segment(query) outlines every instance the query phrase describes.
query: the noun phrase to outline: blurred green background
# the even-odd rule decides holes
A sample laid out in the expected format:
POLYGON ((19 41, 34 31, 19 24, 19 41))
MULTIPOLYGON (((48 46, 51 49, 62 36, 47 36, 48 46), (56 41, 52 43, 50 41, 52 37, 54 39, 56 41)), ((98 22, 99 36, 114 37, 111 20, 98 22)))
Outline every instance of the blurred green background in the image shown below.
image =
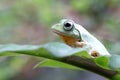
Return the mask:
MULTIPOLYGON (((120 5, 120 0, 0 0, 0 44, 16 43, 17 44, 29 44, 40 45, 49 42, 59 41, 61 39, 60 38, 52 33, 50 29, 53 24, 57 23, 60 19, 67 18, 71 19, 85 27, 88 31, 97 37, 100 41, 104 43, 104 44, 111 54, 120 54, 120 48, 119 50, 120 40, 120 36, 119 38, 120 32, 120 26, 119 28, 120 20, 120 8, 119 3, 120 5)), ((76 71, 68 70, 53 68, 45 68, 33 69, 34 65, 40 62, 40 58, 31 56, 21 55, 22 56, 18 56, 12 57, 14 56, 4 57, 0 57, 0 80, 97 80, 105 80, 105 79, 97 75, 87 71, 76 71)))

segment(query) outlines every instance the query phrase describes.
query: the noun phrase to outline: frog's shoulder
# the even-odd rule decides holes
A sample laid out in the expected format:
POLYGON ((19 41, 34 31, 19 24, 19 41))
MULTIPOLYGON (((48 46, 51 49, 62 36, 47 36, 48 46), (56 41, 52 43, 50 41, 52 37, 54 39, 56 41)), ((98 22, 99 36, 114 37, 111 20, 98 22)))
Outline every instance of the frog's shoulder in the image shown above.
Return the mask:
POLYGON ((100 41, 91 34, 83 27, 82 26, 77 24, 76 28, 80 31, 81 37, 83 40, 83 41, 87 42, 92 45, 95 45, 98 44, 96 45, 100 44, 98 45, 103 46, 100 41))
POLYGON ((85 28, 78 24, 76 24, 75 27, 77 29, 80 31, 81 37, 83 40, 84 41, 85 41, 89 42, 94 40, 94 38, 85 28))
POLYGON ((103 55, 111 55, 109 53, 101 42, 91 34, 83 27, 82 26, 77 24, 76 29, 78 29, 80 31, 81 35, 81 37, 83 40, 84 41, 88 43, 89 43, 89 46, 90 44, 92 48, 93 48, 103 55))

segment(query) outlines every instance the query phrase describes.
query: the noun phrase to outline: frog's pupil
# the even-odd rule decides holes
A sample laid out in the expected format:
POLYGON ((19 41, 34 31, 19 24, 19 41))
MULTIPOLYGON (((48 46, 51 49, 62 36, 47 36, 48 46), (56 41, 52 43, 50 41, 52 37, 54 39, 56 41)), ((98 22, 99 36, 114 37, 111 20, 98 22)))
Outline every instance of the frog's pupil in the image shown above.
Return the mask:
POLYGON ((65 27, 70 27, 72 25, 69 23, 64 24, 65 27))
POLYGON ((70 21, 65 21, 64 24, 63 29, 64 27, 64 30, 68 31, 72 30, 73 26, 73 23, 70 21))

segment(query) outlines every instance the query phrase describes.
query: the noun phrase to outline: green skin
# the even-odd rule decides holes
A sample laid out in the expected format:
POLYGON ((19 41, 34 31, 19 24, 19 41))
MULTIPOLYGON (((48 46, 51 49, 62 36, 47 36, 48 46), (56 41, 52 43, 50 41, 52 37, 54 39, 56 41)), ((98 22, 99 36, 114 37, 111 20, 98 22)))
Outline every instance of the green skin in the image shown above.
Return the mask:
POLYGON ((62 20, 58 23, 52 26, 52 28, 51 28, 53 31, 54 32, 61 36, 64 36, 69 37, 70 41, 71 41, 72 38, 73 40, 76 39, 76 40, 71 42, 71 43, 70 45, 68 44, 69 46, 74 47, 76 47, 85 48, 86 52, 87 50, 89 54, 93 57, 97 57, 98 55, 101 56, 110 56, 110 55, 102 43, 92 35, 85 29, 81 25, 77 24, 73 21, 68 19, 64 19, 62 20), (64 24, 65 22, 69 22, 73 24, 73 28, 69 30, 65 30, 64 28, 64 24), (71 44, 74 44, 74 46, 72 45, 71 44), (92 54, 95 53, 95 55, 92 54))
POLYGON ((63 24, 64 24, 62 20, 60 23, 56 24, 52 27, 52 29, 54 32, 59 34, 60 32, 61 36, 63 33, 63 35, 75 38, 78 38, 79 40, 79 33, 75 28, 69 31, 64 30, 63 28, 63 24))

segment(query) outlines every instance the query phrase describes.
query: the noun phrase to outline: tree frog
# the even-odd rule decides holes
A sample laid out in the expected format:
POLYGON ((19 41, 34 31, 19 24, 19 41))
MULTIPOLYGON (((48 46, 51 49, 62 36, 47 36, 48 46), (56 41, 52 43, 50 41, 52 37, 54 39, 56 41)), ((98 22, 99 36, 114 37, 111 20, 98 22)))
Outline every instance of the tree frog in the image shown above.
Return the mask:
POLYGON ((52 26, 52 28, 51 28, 53 32, 54 32, 60 36, 66 44, 72 47, 78 47, 82 48, 89 47, 85 50, 89 53, 90 56, 91 54, 91 57, 106 56, 110 56, 109 52, 108 52, 102 43, 91 34, 82 26, 76 23, 72 20, 68 19, 62 19, 60 22, 52 26))

